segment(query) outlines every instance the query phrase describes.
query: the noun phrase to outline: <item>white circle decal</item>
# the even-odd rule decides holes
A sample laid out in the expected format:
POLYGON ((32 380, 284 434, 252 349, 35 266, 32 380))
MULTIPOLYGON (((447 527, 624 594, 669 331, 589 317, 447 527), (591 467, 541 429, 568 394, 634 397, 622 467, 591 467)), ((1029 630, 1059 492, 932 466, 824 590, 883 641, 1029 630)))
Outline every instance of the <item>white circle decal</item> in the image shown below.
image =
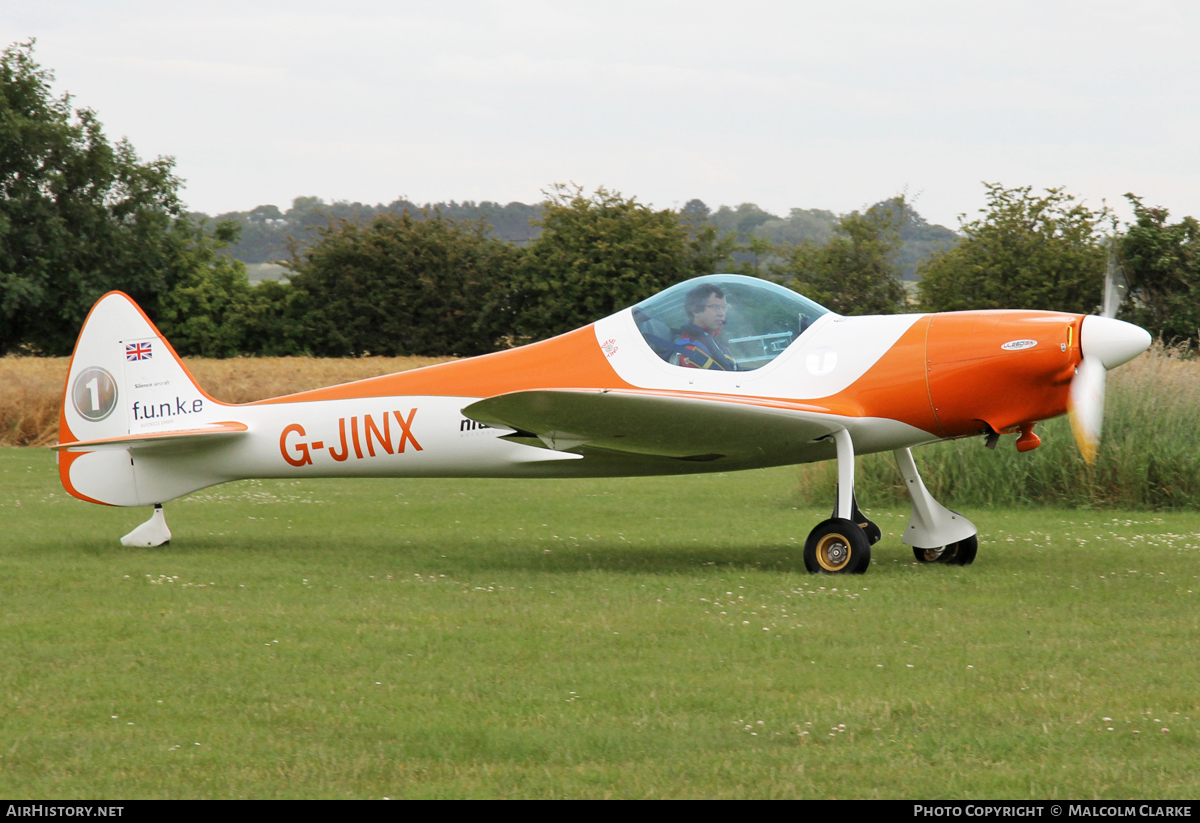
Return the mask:
POLYGON ((815 350, 807 355, 806 362, 807 371, 814 376, 822 376, 828 374, 835 368, 837 361, 837 352, 831 348, 826 347, 815 350))
POLYGON ((118 394, 116 382, 108 371, 99 367, 90 367, 85 369, 77 376, 72 387, 71 396, 75 410, 88 421, 97 422, 106 419, 115 408, 118 394))

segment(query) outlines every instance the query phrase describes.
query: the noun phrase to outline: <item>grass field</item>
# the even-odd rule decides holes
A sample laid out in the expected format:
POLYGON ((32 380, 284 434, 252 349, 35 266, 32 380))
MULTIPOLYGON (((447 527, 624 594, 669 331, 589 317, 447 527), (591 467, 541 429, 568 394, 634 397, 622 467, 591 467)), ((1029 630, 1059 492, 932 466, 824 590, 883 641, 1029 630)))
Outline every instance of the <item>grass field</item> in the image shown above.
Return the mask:
POLYGON ((123 549, 117 539, 150 513, 87 505, 64 495, 46 450, 0 448, 0 695, 0 795, 11 798, 356 797, 607 797, 1184 798, 1200 796, 1200 664, 1197 660, 1200 514, 1053 510, 967 511, 982 531, 979 559, 973 567, 918 566, 896 538, 908 511, 866 507, 885 532, 868 574, 851 578, 806 575, 799 546, 831 502, 798 497, 798 469, 686 478, 576 481, 252 481, 217 487, 167 506, 174 542, 158 549, 123 549))

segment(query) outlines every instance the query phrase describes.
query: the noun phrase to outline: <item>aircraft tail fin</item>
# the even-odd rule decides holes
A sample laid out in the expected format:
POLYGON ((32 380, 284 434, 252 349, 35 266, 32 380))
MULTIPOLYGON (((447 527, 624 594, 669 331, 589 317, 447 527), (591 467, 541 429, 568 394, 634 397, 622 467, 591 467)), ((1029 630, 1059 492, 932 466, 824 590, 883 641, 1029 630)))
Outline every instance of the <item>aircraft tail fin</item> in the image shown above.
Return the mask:
MULTIPOLYGON (((149 486, 147 472, 139 472, 129 446, 135 441, 179 441, 181 434, 236 425, 228 420, 229 407, 210 397, 199 386, 168 342, 132 299, 120 292, 109 292, 95 304, 83 325, 71 360, 61 408, 58 450, 60 477, 67 491, 83 500, 121 506, 149 505, 194 489, 179 492, 180 483, 163 483, 159 476, 149 486)), ((198 478, 199 489, 212 483, 198 478)), ((223 439, 206 437, 205 442, 223 439)))

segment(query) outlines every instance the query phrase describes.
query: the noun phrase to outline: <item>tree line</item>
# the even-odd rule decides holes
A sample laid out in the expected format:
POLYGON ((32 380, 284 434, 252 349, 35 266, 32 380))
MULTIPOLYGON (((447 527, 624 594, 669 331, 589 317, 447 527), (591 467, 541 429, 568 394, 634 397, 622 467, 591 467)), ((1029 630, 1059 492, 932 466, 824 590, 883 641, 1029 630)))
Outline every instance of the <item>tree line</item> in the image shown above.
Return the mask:
POLYGON ((1099 305, 1108 244, 1113 241, 1130 283, 1130 298, 1122 315, 1169 339, 1195 340, 1200 323, 1200 226, 1191 216, 1172 224, 1168 212, 1129 194, 1135 222, 1118 227, 1107 208, 1092 209, 1063 190, 986 184, 987 204, 976 219, 963 218, 957 234, 925 222, 902 195, 844 215, 796 209, 783 219, 749 204, 712 211, 698 199, 677 210, 652 208, 616 192, 554 185, 540 205, 454 203, 422 208, 403 200, 377 208, 299 198, 287 213, 271 205, 215 222, 185 211, 170 158, 143 161, 127 141, 109 142, 95 113, 51 92, 52 75, 34 61, 32 43, 12 45, 0 55, 0 351, 67 355, 91 305, 104 292, 118 288, 136 299, 182 354, 224 357, 248 354, 309 354, 323 356, 479 354, 551 336, 596 320, 690 277, 725 270, 771 279, 846 315, 1010 307, 1090 313, 1099 305), (284 226, 300 226, 287 247, 285 279, 250 285, 242 257, 262 256, 284 226))
MULTIPOLYGON (((249 211, 221 213, 213 217, 200 212, 188 213, 193 220, 212 226, 225 222, 236 222, 240 233, 228 246, 227 255, 250 265, 274 263, 315 241, 319 229, 337 221, 367 222, 382 214, 412 214, 417 220, 430 213, 454 221, 483 222, 487 236, 524 247, 541 235, 543 204, 454 201, 418 204, 406 198, 376 205, 345 201, 327 202, 317 196, 297 197, 285 211, 274 205, 261 205, 249 211)), ((777 216, 750 202, 733 207, 724 205, 713 211, 700 199, 692 199, 680 211, 690 222, 709 222, 721 236, 733 235, 741 251, 735 252, 734 259, 743 262, 755 259, 752 245, 794 246, 806 242, 822 245, 832 237, 840 218, 829 210, 792 208, 786 216, 777 216)), ((927 222, 911 206, 899 228, 900 246, 895 260, 903 280, 915 280, 918 265, 937 251, 951 247, 959 238, 953 230, 927 222)))

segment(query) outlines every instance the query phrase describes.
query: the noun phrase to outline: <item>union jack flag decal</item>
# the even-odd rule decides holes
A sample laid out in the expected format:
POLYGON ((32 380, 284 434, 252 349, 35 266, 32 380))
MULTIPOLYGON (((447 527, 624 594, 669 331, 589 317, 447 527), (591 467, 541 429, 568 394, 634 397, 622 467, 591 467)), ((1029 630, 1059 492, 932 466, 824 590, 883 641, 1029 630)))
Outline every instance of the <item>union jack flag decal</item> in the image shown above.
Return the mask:
POLYGON ((126 344, 126 357, 127 361, 138 361, 151 359, 152 355, 152 350, 151 343, 147 342, 143 343, 126 344))

